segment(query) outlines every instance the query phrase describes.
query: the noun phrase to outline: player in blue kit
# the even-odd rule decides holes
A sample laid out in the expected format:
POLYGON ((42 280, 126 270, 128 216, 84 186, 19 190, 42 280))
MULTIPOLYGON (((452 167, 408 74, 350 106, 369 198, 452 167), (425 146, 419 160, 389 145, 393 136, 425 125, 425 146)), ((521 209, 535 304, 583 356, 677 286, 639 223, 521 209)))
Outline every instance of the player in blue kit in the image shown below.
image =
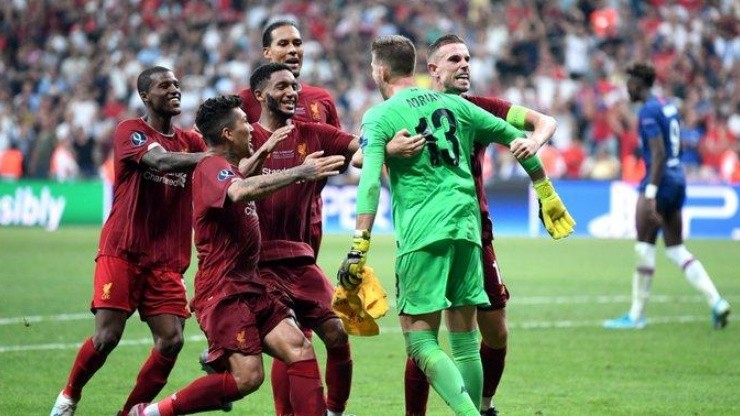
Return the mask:
POLYGON ((686 195, 686 179, 680 160, 680 131, 679 112, 676 106, 664 98, 653 95, 651 89, 655 80, 655 70, 650 64, 636 63, 628 68, 627 88, 631 101, 644 103, 638 114, 638 131, 641 141, 642 153, 646 166, 646 174, 638 188, 639 194, 636 209, 636 221, 637 241, 635 248, 637 262, 633 280, 631 310, 624 316, 604 322, 604 327, 610 329, 641 329, 646 325, 644 310, 649 298, 655 266, 655 245, 659 231, 662 231, 667 257, 681 269, 689 283, 704 295, 711 309, 712 322, 715 329, 724 328, 727 324, 731 306, 719 293, 700 261, 687 250, 683 243, 682 210, 686 195))

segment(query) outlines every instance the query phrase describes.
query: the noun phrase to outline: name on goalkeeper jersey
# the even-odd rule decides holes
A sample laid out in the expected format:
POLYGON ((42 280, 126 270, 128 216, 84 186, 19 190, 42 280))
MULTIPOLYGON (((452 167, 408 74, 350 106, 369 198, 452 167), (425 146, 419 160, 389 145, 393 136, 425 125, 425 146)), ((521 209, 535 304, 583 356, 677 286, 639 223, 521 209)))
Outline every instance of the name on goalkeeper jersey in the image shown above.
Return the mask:
POLYGON ((412 108, 416 108, 421 107, 425 105, 439 100, 439 95, 430 93, 428 93, 406 99, 407 105, 412 108))

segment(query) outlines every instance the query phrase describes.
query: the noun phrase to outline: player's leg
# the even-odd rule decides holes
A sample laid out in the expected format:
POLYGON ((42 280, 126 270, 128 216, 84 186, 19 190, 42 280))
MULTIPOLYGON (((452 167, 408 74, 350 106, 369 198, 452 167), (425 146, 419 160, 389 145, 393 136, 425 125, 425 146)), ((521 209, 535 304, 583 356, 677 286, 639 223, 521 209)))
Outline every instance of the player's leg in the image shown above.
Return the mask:
POLYGON ((272 326, 260 322, 255 310, 261 305, 259 293, 235 297, 229 297, 195 311, 200 325, 208 341, 208 352, 205 362, 214 372, 198 379, 182 390, 157 403, 147 406, 143 413, 137 413, 142 406, 133 406, 130 415, 150 415, 159 410, 159 416, 196 413, 202 411, 222 409, 224 403, 235 401, 256 390, 262 382, 264 377, 261 354, 263 332, 268 332, 278 323, 287 316, 287 312, 274 314, 272 326))
POLYGON ((183 346, 184 340, 183 334, 184 322, 190 315, 187 305, 186 293, 182 275, 178 273, 152 271, 146 274, 147 283, 142 292, 139 308, 141 319, 147 323, 151 331, 154 341, 154 346, 149 356, 140 369, 136 382, 123 407, 122 414, 127 414, 131 407, 137 403, 150 402, 157 396, 164 386, 175 364, 178 355, 183 346))
POLYGON ((311 343, 303 334, 292 318, 286 318, 264 337, 263 341, 266 352, 285 364, 287 371, 290 401, 294 416, 323 416, 326 412, 326 404, 324 400, 323 390, 317 360, 311 343))
POLYGON ((184 415, 219 410, 225 402, 236 401, 257 390, 264 380, 264 374, 261 354, 245 355, 239 352, 228 352, 224 358, 228 364, 228 371, 220 372, 206 375, 197 379, 181 390, 156 403, 141 403, 132 407, 128 414, 130 416, 167 416, 184 415))
POLYGON ((404 392, 405 416, 422 416, 426 415, 427 405, 430 386, 425 374, 416 364, 410 356, 407 356, 406 361, 404 375, 404 392))
POLYGON ((636 258, 636 267, 633 274, 632 287, 632 300, 630 310, 626 315, 604 322, 604 327, 610 329, 639 329, 645 326, 644 312, 649 299, 655 267, 655 244, 661 224, 654 219, 650 213, 649 207, 650 201, 640 194, 637 201, 635 218, 637 241, 634 247, 636 258))
POLYGON ((504 284, 494 250, 491 242, 483 241, 483 265, 484 289, 492 306, 477 308, 477 321, 482 337, 480 348, 480 355, 483 368, 483 387, 480 410, 487 416, 492 416, 498 414, 492 401, 502 376, 504 369, 507 350, 508 330, 505 307, 510 295, 508 289, 504 284))
POLYGON ((452 249, 451 264, 445 297, 450 300, 451 305, 447 312, 447 322, 451 351, 456 363, 465 382, 468 393, 477 409, 480 407, 483 382, 483 372, 479 350, 478 331, 476 319, 476 307, 483 305, 489 305, 488 295, 484 291, 481 248, 472 242, 462 241, 454 241, 449 244, 452 249))
POLYGON ((128 317, 137 308, 133 300, 138 290, 135 284, 137 271, 135 267, 119 259, 105 256, 101 256, 96 261, 93 298, 91 304, 91 309, 95 315, 95 331, 93 336, 84 341, 78 352, 69 374, 67 382, 64 388, 57 398, 51 412, 51 416, 70 416, 74 414, 77 404, 81 397, 83 388, 92 377, 104 364, 108 356, 118 344, 123 333, 128 317))
POLYGON ((448 241, 443 241, 414 252, 403 254, 396 259, 397 289, 397 302, 408 355, 424 373, 434 389, 452 409, 456 415, 478 415, 478 408, 465 390, 465 383, 454 361, 440 348, 437 337, 441 318, 441 311, 451 305, 446 298, 447 282, 451 265, 451 249, 448 241))
POLYGON ((726 327, 730 310, 730 304, 722 298, 703 265, 683 244, 681 209, 663 212, 664 225, 663 229, 667 257, 682 270, 688 282, 698 291, 705 296, 707 302, 712 311, 712 323, 717 330, 726 327))
POLYGON ((293 275, 291 279, 293 283, 290 294, 293 300, 294 310, 302 327, 311 328, 322 339, 327 351, 325 377, 327 389, 327 408, 329 416, 340 415, 344 414, 351 390, 353 364, 348 335, 341 322, 331 308, 333 289, 328 279, 320 268, 315 263, 300 265, 295 265, 283 268, 283 275, 293 275))

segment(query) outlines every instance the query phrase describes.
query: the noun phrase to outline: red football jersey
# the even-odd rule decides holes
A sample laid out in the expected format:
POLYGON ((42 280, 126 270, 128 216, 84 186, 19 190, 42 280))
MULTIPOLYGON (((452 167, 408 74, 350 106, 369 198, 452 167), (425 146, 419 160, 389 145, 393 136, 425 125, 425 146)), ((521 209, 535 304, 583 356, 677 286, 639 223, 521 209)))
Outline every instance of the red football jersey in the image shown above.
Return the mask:
MULTIPOLYGON (((262 247, 259 261, 267 261, 286 258, 305 257, 314 258, 314 252, 309 244, 311 205, 315 197, 317 184, 314 180, 293 184, 276 192, 265 198, 257 201, 257 211, 260 217, 260 227, 262 238, 262 247)), ((307 155, 320 150, 324 150, 324 156, 335 155, 345 155, 353 136, 329 125, 294 121, 295 128, 285 140, 279 143, 263 164, 263 174, 282 171, 302 164, 307 155)), ((258 123, 253 123, 254 131, 252 135, 253 144, 256 149, 267 141, 272 133, 258 123)))
POLYGON ((254 201, 234 202, 228 198, 227 191, 234 181, 242 178, 238 168, 221 156, 214 155, 203 158, 197 165, 193 174, 193 218, 194 236, 198 259, 198 270, 195 277, 195 295, 190 306, 197 310, 203 303, 239 293, 258 291, 259 277, 257 266, 260 244, 259 222, 254 201))
MULTIPOLYGON (((322 88, 307 84, 301 83, 293 119, 298 121, 319 123, 332 125, 337 128, 341 128, 339 119, 335 103, 328 91, 322 88)), ((250 123, 257 123, 261 114, 261 106, 252 93, 250 89, 244 89, 238 93, 243 102, 242 107, 246 114, 250 123)), ((320 192, 327 181, 324 180, 319 183, 313 208, 311 222, 314 223, 321 223, 322 219, 322 204, 320 192)))
POLYGON ((152 148, 158 146, 172 152, 202 152, 206 150, 206 146, 199 133, 187 132, 175 127, 173 135, 165 135, 153 129, 142 119, 129 119, 121 122, 114 132, 114 148, 115 178, 113 188, 113 201, 110 214, 103 227, 100 239, 98 254, 118 257, 136 264, 141 267, 183 273, 190 264, 192 233, 192 180, 190 172, 178 172, 164 173, 143 164, 140 159, 152 148))
MULTIPOLYGON (((474 144, 474 154, 471 163, 471 170, 474 177, 477 195, 481 213, 482 223, 482 240, 489 241, 493 239, 493 228, 489 213, 489 209, 487 199, 485 192, 484 181, 482 173, 486 150, 486 145, 474 144)), ((505 120, 512 105, 507 101, 495 98, 462 95, 464 98, 497 117, 505 120)))

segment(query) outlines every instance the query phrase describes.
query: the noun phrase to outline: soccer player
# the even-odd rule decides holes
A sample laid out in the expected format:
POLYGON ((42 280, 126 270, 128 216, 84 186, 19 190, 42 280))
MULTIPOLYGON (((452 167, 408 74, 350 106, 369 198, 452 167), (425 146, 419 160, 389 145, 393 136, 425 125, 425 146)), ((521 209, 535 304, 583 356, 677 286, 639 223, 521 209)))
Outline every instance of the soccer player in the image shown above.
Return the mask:
MULTIPOLYGON (((281 63, 288 66, 296 79, 299 78, 303 60, 303 41, 297 24, 290 20, 278 20, 268 25, 264 30, 262 35, 263 55, 270 63, 281 63)), ((322 88, 301 82, 298 86, 298 96, 292 120, 325 124, 341 128, 335 103, 328 91, 322 88)), ((312 206, 311 217, 311 239, 310 244, 318 258, 319 249, 322 236, 322 201, 320 193, 326 181, 320 181, 315 200, 312 206)), ((261 104, 255 97, 251 89, 244 89, 238 93, 243 102, 242 107, 251 123, 258 122, 262 111, 261 104)))
POLYGON ((195 294, 191 306, 208 340, 209 348, 207 363, 218 371, 195 380, 185 388, 157 403, 136 405, 130 416, 167 416, 188 414, 220 409, 224 403, 239 399, 258 389, 264 377, 261 353, 265 351, 285 362, 288 367, 290 398, 297 415, 323 416, 326 411, 318 366, 311 343, 305 338, 295 322, 290 309, 270 294, 257 269, 257 264, 261 246, 260 229, 255 201, 299 181, 305 183, 336 174, 345 161, 342 156, 321 157, 319 152, 307 154, 302 164, 268 174, 245 177, 239 171, 238 164, 241 159, 252 155, 251 134, 253 130, 240 106, 241 100, 236 96, 207 99, 198 110, 195 122, 209 144, 209 155, 197 165, 193 174, 195 243, 198 252, 199 266, 195 279, 195 294))
POLYGON ((666 99, 653 95, 651 91, 655 80, 655 69, 648 63, 635 63, 628 68, 627 89, 632 102, 643 104, 638 113, 638 131, 641 141, 642 153, 646 168, 646 173, 638 188, 639 194, 636 207, 636 223, 637 239, 635 250, 637 262, 632 284, 632 302, 630 310, 626 315, 604 322, 604 327, 611 329, 643 329, 646 324, 644 313, 649 297, 655 266, 655 246, 658 233, 662 231, 667 257, 683 271, 688 282, 704 295, 710 308, 713 327, 719 330, 727 325, 731 306, 720 294, 700 261, 689 252, 683 243, 682 210, 686 195, 686 179, 680 160, 680 129, 679 112, 675 105, 666 99))
MULTIPOLYGON (((484 144, 475 143, 471 164, 482 223, 483 276, 485 290, 491 306, 478 306, 477 321, 483 339, 480 345, 480 353, 483 369, 483 393, 481 405, 481 415, 493 416, 498 414, 492 400, 503 373, 507 346, 508 328, 506 322, 505 308, 509 297, 509 292, 503 281, 493 246, 493 229, 483 182, 482 167, 486 149, 484 144)), ((512 104, 502 99, 465 95, 470 88, 470 53, 464 41, 454 34, 446 34, 431 43, 427 53, 427 67, 432 79, 432 90, 460 95, 490 113, 506 121, 516 128, 533 131, 531 142, 515 141, 510 149, 520 160, 533 156, 539 148, 551 138, 557 127, 555 119, 536 111, 512 104)), ((405 383, 406 416, 418 416, 426 414, 429 385, 425 376, 410 357, 406 362, 405 383)), ((544 176, 543 172, 535 170, 531 173, 535 178, 544 176)))
POLYGON ((205 144, 199 134, 183 131, 172 124, 172 118, 180 113, 180 83, 171 70, 159 66, 146 69, 138 76, 137 85, 139 95, 146 107, 146 114, 143 118, 123 120, 114 131, 115 181, 113 187, 114 197, 110 214, 102 229, 96 262, 91 310, 95 315, 95 330, 93 336, 84 341, 75 359, 66 385, 58 397, 51 412, 52 416, 73 416, 85 385, 102 366, 121 338, 128 319, 137 309, 141 318, 150 328, 155 345, 140 371, 135 385, 123 407, 122 414, 127 414, 130 407, 137 403, 153 400, 165 384, 183 344, 183 321, 189 317, 183 274, 189 265, 191 252, 192 186, 190 174, 196 163, 204 156, 205 144))
MULTIPOLYGON (((338 272, 339 282, 347 288, 358 284, 370 245, 370 237, 379 198, 381 169, 384 162, 388 169, 397 244, 396 272, 397 278, 397 303, 408 354, 422 370, 435 390, 457 415, 479 415, 482 375, 475 318, 476 306, 488 304, 481 277, 481 225, 473 178, 470 167, 474 141, 485 143, 496 142, 511 147, 514 141, 531 141, 522 132, 467 101, 455 96, 417 87, 414 82, 415 50, 410 40, 402 36, 382 36, 372 43, 372 75, 385 101, 366 111, 362 124, 364 161, 357 198, 357 221, 352 247, 338 272), (404 128, 426 136, 425 150, 411 159, 386 158, 385 146, 395 132, 404 128), (441 319, 441 311, 447 309, 447 324, 454 363, 440 348, 437 337, 441 319)), ((548 181, 542 176, 543 188, 538 194, 543 204, 543 214, 566 236, 572 229, 567 212, 548 181)), ((541 170, 541 164, 535 155, 521 161, 527 171, 541 170)))
MULTIPOLYGON (((296 79, 300 76, 303 59, 303 39, 296 23, 289 20, 278 20, 265 27, 262 37, 263 55, 270 63, 281 63, 287 65, 296 79)), ((305 83, 298 83, 298 95, 293 112, 292 120, 325 124, 340 128, 340 123, 335 103, 329 92, 322 88, 305 83)), ((271 371, 271 381, 277 414, 290 414, 291 410, 288 398, 287 367, 281 362, 274 359, 271 371)), ((311 207, 310 232, 309 244, 314 252, 314 258, 318 257, 323 232, 322 227, 322 205, 321 192, 326 182, 321 181, 315 184, 316 193, 311 207)), ((259 122, 262 110, 261 103, 256 99, 251 89, 244 89, 238 93, 243 102, 242 107, 251 123, 259 122)), ((327 379, 336 379, 341 376, 328 374, 338 367, 327 362, 327 379)), ((327 385, 330 398, 336 396, 335 385, 327 385)), ((309 329, 303 328, 307 337, 312 337, 309 329)), ((339 397, 338 402, 347 401, 339 397)))
MULTIPOLYGON (((326 376, 327 392, 327 406, 330 416, 343 414, 350 392, 352 372, 352 363, 347 333, 331 307, 333 288, 323 271, 317 266, 315 253, 311 246, 310 222, 313 202, 320 183, 304 182, 289 186, 257 202, 261 233, 263 240, 259 267, 263 278, 285 295, 285 303, 293 309, 302 328, 313 330, 323 340, 327 350, 326 376)), ((292 123, 294 128, 288 135, 264 160, 263 173, 278 172, 300 164, 307 154, 320 151, 328 155, 341 155, 350 158, 359 148, 358 138, 329 125, 292 120, 298 95, 298 84, 289 66, 278 63, 269 63, 256 69, 250 77, 250 88, 262 107, 259 122, 253 123, 255 147, 265 142, 272 132, 292 123)), ((274 397, 277 415, 290 415, 299 409, 285 407, 281 397, 274 397)))

